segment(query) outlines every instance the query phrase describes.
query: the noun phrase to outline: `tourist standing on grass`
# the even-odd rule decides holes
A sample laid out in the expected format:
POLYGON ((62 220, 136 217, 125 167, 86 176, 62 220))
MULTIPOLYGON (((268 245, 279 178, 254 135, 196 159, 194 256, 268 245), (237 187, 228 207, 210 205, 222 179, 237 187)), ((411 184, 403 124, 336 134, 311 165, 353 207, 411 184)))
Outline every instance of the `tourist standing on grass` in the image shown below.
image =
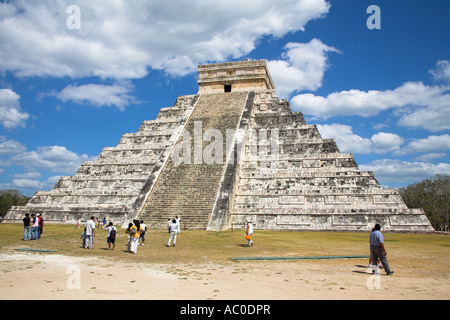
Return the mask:
POLYGON ((30 227, 31 220, 29 216, 29 213, 26 213, 24 219, 23 217, 24 229, 24 236, 23 240, 27 240, 26 241, 31 239, 31 225, 30 227))
POLYGON ((113 222, 109 222, 109 226, 106 229, 107 233, 108 231, 107 238, 108 250, 111 250, 111 243, 113 246, 112 250, 116 249, 115 248, 115 243, 117 231, 117 229, 114 225, 113 227, 113 222))
POLYGON ((31 230, 31 239, 35 240, 39 239, 39 220, 34 213, 31 216, 32 221, 30 222, 32 223, 31 230))
POLYGON ((140 220, 140 226, 142 229, 142 231, 140 235, 139 242, 140 240, 140 245, 142 245, 143 247, 145 240, 145 235, 147 231, 147 229, 146 225, 145 225, 143 220, 140 220))
POLYGON ((390 275, 394 273, 390 268, 386 257, 387 253, 384 244, 384 239, 382 233, 380 232, 381 228, 380 224, 376 224, 374 230, 371 234, 369 240, 372 259, 372 266, 376 266, 379 258, 387 275, 390 275))
POLYGON ((246 238, 248 241, 248 246, 252 246, 253 244, 252 236, 253 234, 253 226, 251 222, 252 221, 247 220, 246 234, 246 238))
MULTIPOLYGON (((130 231, 131 233, 131 228, 133 227, 133 223, 129 223, 128 227, 125 232, 128 234, 127 237, 127 252, 131 252, 131 236, 130 231)), ((137 230, 133 230, 134 232, 137 230)))
POLYGON ((176 244, 176 240, 178 228, 178 223, 177 225, 176 219, 173 219, 171 224, 170 225, 168 229, 169 235, 169 240, 167 246, 168 247, 172 246, 171 245, 172 239, 173 241, 173 246, 177 245, 176 244))
POLYGON ((131 253, 136 254, 139 242, 140 235, 142 231, 139 220, 133 220, 133 224, 134 224, 131 228, 129 234, 130 232, 130 249, 131 253))
POLYGON ((85 248, 88 249, 92 249, 95 235, 95 228, 96 228, 94 220, 95 220, 95 217, 93 216, 86 222, 85 229, 85 248))
POLYGON ((39 228, 39 234, 38 238, 40 239, 43 232, 44 220, 41 214, 38 213, 37 216, 39 220, 39 225, 38 230, 39 228))
POLYGON ((85 248, 86 240, 86 232, 85 234, 86 228, 84 228, 84 230, 82 234, 81 235, 80 239, 82 239, 82 248, 85 248))

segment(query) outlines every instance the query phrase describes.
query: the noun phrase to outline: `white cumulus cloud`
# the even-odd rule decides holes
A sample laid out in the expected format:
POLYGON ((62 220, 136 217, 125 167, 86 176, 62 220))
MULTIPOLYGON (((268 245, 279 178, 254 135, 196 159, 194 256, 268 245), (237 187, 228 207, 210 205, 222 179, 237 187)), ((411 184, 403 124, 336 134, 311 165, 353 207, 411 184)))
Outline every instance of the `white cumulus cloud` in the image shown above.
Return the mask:
POLYGON ((60 92, 53 94, 62 101, 73 101, 80 104, 87 103, 96 106, 115 106, 120 109, 122 109, 131 103, 136 102, 134 97, 128 93, 132 89, 128 82, 112 85, 90 84, 78 86, 69 85, 60 92))
POLYGON ((98 76, 104 78, 126 79, 141 78, 147 75, 149 69, 161 69, 173 75, 182 75, 195 71, 198 64, 243 57, 254 49, 258 40, 264 36, 281 37, 290 32, 303 30, 308 21, 322 17, 327 14, 330 6, 325 0, 286 0, 274 2, 267 0, 231 0, 223 1, 195 0, 159 1, 137 0, 133 1, 117 0, 79 0, 75 3, 80 9, 80 29, 67 28, 67 19, 71 18, 66 11, 73 1, 62 1, 42 0, 38 1, 11 1, 0 3, 0 42, 2 46, 0 53, 0 70, 12 71, 16 76, 34 76, 73 77, 98 76))
POLYGON ((354 133, 352 127, 348 125, 333 123, 335 124, 327 124, 317 125, 322 137, 335 140, 341 152, 346 152, 364 154, 374 153, 383 154, 397 151, 404 142, 404 139, 397 134, 382 132, 373 135, 370 139, 362 137, 354 133))
POLYGON ((450 134, 444 134, 439 136, 432 135, 426 138, 422 139, 415 139, 410 142, 403 149, 399 150, 398 154, 403 155, 407 154, 424 153, 441 151, 445 151, 450 149, 450 134))
POLYGON ((314 39, 307 43, 289 43, 283 48, 286 50, 282 55, 283 60, 272 60, 267 62, 269 69, 279 96, 283 98, 294 92, 298 92, 302 90, 316 90, 321 86, 324 73, 328 67, 327 58, 327 52, 339 52, 336 48, 325 45, 318 39, 314 39))
POLYGON ((20 126, 25 127, 25 121, 29 118, 29 114, 21 111, 21 107, 19 101, 20 97, 17 93, 10 89, 0 89, 0 121, 6 129, 14 128, 20 126))
POLYGON ((36 150, 23 152, 11 157, 11 160, 16 164, 24 166, 27 169, 31 171, 34 169, 41 169, 61 173, 74 174, 80 166, 83 161, 95 160, 95 157, 90 157, 85 154, 80 155, 66 149, 66 147, 60 146, 45 146, 43 147, 38 147, 36 150))
POLYGON ((340 124, 327 124, 323 125, 317 125, 319 131, 323 139, 324 138, 331 139, 335 139, 336 143, 338 147, 341 152, 345 152, 367 154, 371 152, 371 143, 370 139, 360 137, 360 136, 354 133, 351 126, 340 124))
POLYGON ((450 62, 447 60, 439 60, 436 65, 436 69, 434 69, 430 70, 430 72, 436 80, 450 83, 450 62))
POLYGON ((334 92, 325 97, 307 93, 294 96, 291 101, 292 109, 301 111, 305 114, 314 116, 325 119, 335 116, 354 116, 369 117, 374 116, 385 110, 396 109, 394 115, 399 118, 398 124, 402 126, 418 128, 423 128, 433 132, 450 129, 450 98, 449 87, 443 86, 429 86, 425 85, 421 82, 408 82, 393 90, 380 91, 376 90, 363 91, 356 89, 334 92))
POLYGON ((378 179, 384 182, 406 183, 415 182, 419 182, 425 179, 427 179, 436 174, 448 174, 450 171, 450 164, 446 163, 442 163, 436 164, 420 162, 411 162, 392 159, 380 159, 367 164, 359 165, 359 168, 364 171, 373 171, 378 179))

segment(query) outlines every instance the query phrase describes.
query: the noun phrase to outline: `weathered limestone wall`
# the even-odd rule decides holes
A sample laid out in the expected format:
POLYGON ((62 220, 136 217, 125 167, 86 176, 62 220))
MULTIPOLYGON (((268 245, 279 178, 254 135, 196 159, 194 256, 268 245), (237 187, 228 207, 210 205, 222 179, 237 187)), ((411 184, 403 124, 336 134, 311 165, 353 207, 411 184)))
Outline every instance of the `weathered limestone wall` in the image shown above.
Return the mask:
POLYGON ((105 147, 95 161, 88 161, 83 163, 74 176, 61 178, 51 191, 39 191, 32 197, 27 205, 23 207, 13 207, 5 217, 5 221, 23 218, 24 213, 40 213, 44 215, 46 221, 57 221, 72 222, 77 219, 86 220, 91 216, 106 218, 121 224, 125 219, 133 217, 143 204, 146 198, 178 138, 197 101, 198 96, 180 96, 172 108, 162 108, 155 120, 144 121, 137 132, 124 134, 116 147, 105 147))
POLYGON ((251 143, 247 140, 245 161, 239 168, 237 189, 232 200, 231 218, 230 225, 242 226, 248 218, 260 229, 297 230, 370 230, 376 222, 383 224, 383 230, 404 231, 429 231, 433 230, 423 211, 416 209, 408 209, 396 190, 383 190, 371 172, 360 172, 352 154, 340 153, 333 139, 322 139, 315 125, 307 125, 301 113, 292 113, 287 101, 277 99, 275 91, 268 90, 256 93, 249 129, 257 131, 263 129, 269 131, 278 130, 279 144, 279 154, 276 167, 260 158, 255 162, 251 154, 251 143))

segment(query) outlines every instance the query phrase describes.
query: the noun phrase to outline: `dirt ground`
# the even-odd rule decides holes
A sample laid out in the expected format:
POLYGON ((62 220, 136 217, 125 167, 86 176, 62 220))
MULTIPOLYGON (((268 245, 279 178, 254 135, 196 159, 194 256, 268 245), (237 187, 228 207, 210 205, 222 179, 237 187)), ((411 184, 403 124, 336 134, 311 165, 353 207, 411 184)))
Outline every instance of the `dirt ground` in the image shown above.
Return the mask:
POLYGON ((340 300, 393 299, 448 300, 450 296, 449 266, 442 266, 441 271, 423 272, 390 266, 396 273, 388 277, 382 271, 380 276, 372 276, 367 269, 367 259, 268 261, 232 261, 221 264, 179 264, 175 265, 163 264, 115 262, 94 257, 72 257, 50 253, 15 252, 0 255, 0 299, 37 300, 60 299, 64 300, 83 299, 111 299, 206 300, 292 300, 315 299, 340 300))

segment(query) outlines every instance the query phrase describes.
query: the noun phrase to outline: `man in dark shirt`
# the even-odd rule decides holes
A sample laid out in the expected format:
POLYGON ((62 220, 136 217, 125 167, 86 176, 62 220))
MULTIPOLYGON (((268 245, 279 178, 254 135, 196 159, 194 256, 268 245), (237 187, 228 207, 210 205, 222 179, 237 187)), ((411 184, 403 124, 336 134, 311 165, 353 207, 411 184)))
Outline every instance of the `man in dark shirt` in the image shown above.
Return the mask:
POLYGON ((31 229, 30 224, 31 220, 29 216, 29 213, 26 213, 24 219, 23 217, 24 229, 24 239, 22 240, 30 240, 31 238, 31 229))

